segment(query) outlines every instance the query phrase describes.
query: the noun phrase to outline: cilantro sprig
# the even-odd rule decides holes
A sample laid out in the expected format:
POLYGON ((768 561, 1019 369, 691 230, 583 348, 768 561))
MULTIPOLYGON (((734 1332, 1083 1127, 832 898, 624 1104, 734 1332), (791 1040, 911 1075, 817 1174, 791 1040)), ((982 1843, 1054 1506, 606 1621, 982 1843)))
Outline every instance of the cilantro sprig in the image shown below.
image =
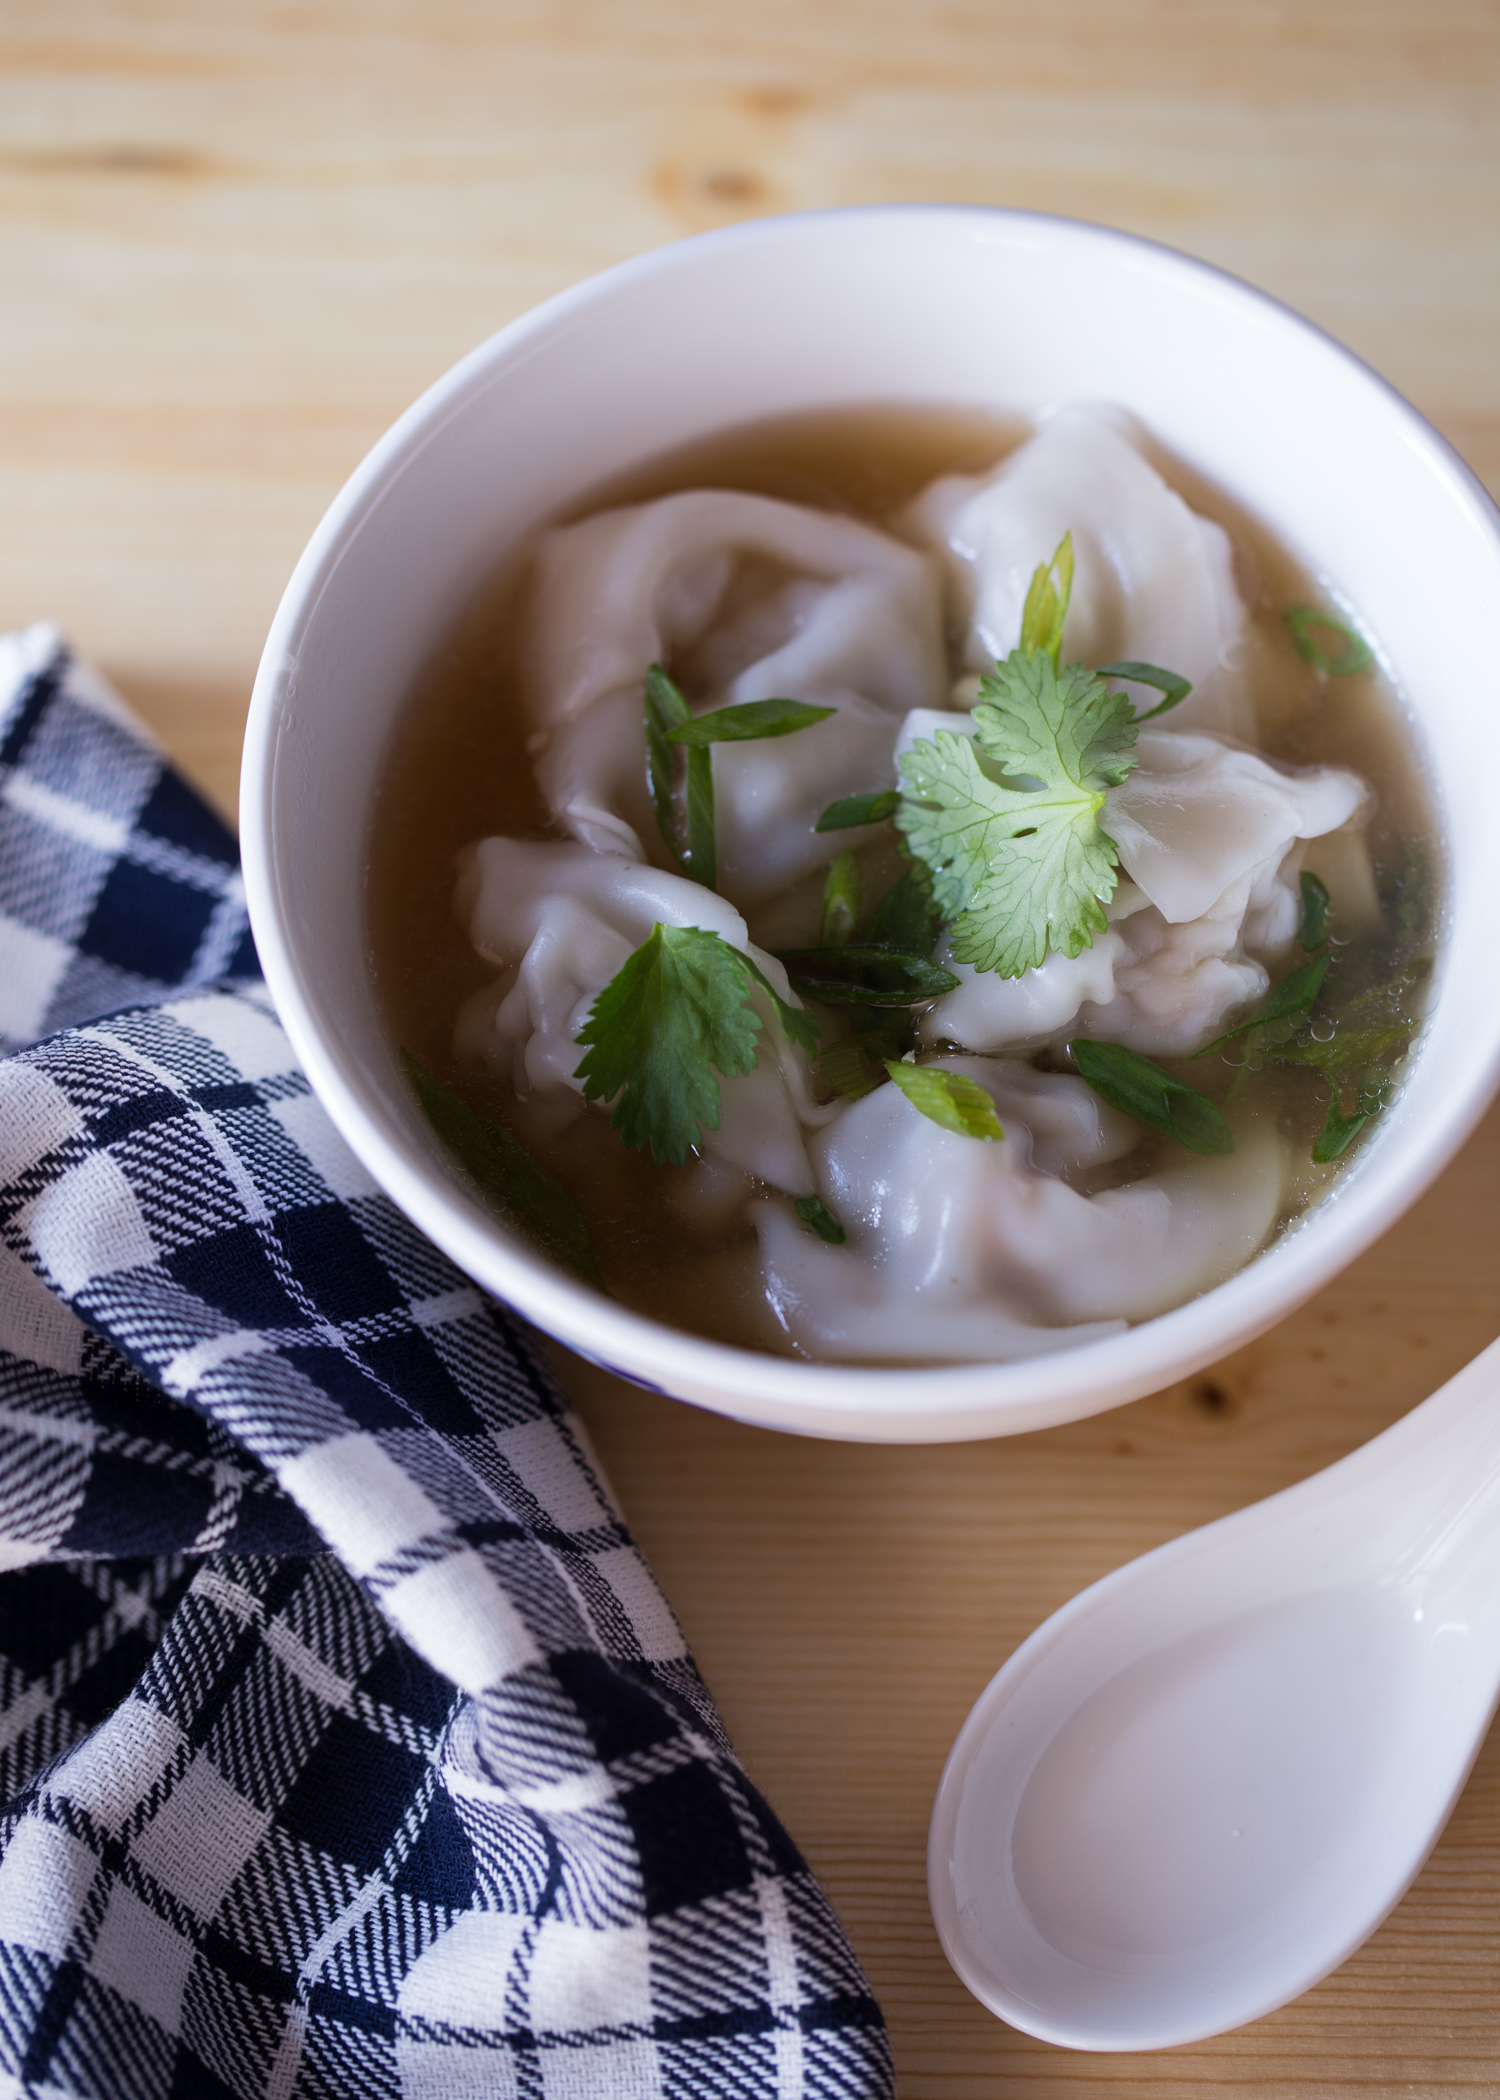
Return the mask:
POLYGON ((935 899, 952 924, 949 943, 955 959, 1010 978, 1042 963, 1049 949, 1075 957, 1108 925, 1104 909, 1117 885, 1118 850, 1100 822, 1107 788, 1121 784, 1134 764, 1135 723, 1130 701, 1080 664, 1056 671, 1046 651, 1015 652, 982 685, 974 738, 945 730, 919 742, 901 759, 905 785, 896 821, 911 850, 931 870, 935 899))
POLYGON ((1034 573, 1023 610, 1019 646, 981 682, 973 737, 941 729, 902 756, 903 787, 895 818, 910 851, 930 872, 936 903, 950 924, 951 955, 978 970, 1012 978, 1041 965, 1049 951, 1075 958, 1107 927, 1105 908, 1117 888, 1118 849, 1101 822, 1107 790, 1120 785, 1134 765, 1138 723, 1181 703, 1192 685, 1173 671, 1131 659, 1096 670, 1059 661, 1075 568, 1070 534, 1034 573), (1138 718, 1128 695, 1109 689, 1109 677, 1128 678, 1161 691, 1162 702, 1138 718))
POLYGON ((762 1019, 750 1002, 757 988, 768 996, 788 1039, 814 1055, 819 1029, 811 1014, 784 1001, 750 957, 709 930, 658 924, 597 996, 577 1039, 588 1051, 576 1069, 586 1099, 615 1102, 610 1124, 633 1150, 648 1146, 658 1164, 684 1165, 705 1131, 719 1128, 720 1077, 743 1076, 756 1067, 762 1019))

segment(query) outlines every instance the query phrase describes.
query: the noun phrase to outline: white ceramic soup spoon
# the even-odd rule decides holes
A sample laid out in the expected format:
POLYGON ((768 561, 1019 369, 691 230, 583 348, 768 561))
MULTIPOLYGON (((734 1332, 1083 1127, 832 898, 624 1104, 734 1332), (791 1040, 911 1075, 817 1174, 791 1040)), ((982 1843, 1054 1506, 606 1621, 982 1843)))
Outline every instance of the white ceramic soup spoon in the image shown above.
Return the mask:
POLYGON ((1240 2025, 1287 2003, 1344 1961, 1382 1921, 1421 1868, 1464 1784, 1500 1694, 1500 1342, 1368 1446, 1293 1488, 1147 1554, 1082 1593, 1033 1634, 987 1687, 959 1735, 938 1790, 929 1839, 929 1898, 946 1955, 971 1991, 1007 2022, 1055 2044, 1086 2050, 1146 2050, 1184 2044, 1240 2025))

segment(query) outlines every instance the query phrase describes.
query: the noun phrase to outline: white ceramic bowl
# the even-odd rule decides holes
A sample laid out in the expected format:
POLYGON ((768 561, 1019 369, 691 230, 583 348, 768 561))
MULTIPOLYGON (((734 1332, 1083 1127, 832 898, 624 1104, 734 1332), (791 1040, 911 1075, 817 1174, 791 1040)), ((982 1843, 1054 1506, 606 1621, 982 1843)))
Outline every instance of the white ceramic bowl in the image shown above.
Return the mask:
POLYGON ((762 221, 681 243, 606 272, 503 330, 433 386, 377 445, 333 504, 295 570, 268 639, 251 706, 242 793, 242 840, 253 927, 273 996, 313 1086, 352 1148, 397 1202, 468 1274, 574 1348, 640 1382, 754 1423, 864 1440, 939 1441, 1025 1430, 1102 1410, 1179 1379, 1268 1328, 1372 1243, 1432 1180, 1477 1122, 1500 1072, 1500 976, 1495 960, 1500 874, 1500 718, 1491 670, 1500 602, 1500 517, 1459 459, 1405 401, 1338 345, 1275 302, 1206 266, 1132 237, 1064 220, 977 207, 877 207, 762 221), (394 719, 431 652, 484 579, 535 525, 603 480, 699 435, 755 417, 851 403, 943 403, 1017 413, 1078 398, 1123 402, 1168 446, 1269 522, 1328 588, 1368 623, 1426 749, 1448 839, 1449 900, 1439 997, 1406 1087, 1321 1210, 1220 1288, 1123 1334, 1027 1362, 911 1370, 826 1367, 728 1348, 665 1327, 581 1288, 496 1223, 463 1186, 402 1081, 376 1006, 366 955, 363 870, 373 796, 394 719))

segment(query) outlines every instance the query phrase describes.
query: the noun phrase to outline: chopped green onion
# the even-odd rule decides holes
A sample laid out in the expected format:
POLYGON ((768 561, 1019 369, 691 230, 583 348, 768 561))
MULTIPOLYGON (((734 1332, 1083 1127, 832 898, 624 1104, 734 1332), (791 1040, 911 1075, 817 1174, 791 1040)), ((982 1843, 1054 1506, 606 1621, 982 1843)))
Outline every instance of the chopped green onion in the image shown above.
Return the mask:
POLYGON ((1328 1164, 1342 1156, 1365 1126, 1383 1108, 1389 1079, 1360 1084, 1354 1111, 1347 1117, 1343 1114, 1337 1092, 1331 1100, 1323 1128, 1313 1147, 1311 1156, 1314 1163, 1328 1164))
POLYGON ((1328 1040, 1303 1039, 1269 1047, 1265 1054, 1275 1063, 1306 1066, 1330 1076, 1340 1074, 1378 1062, 1405 1045, 1413 1033, 1414 1023, 1397 1022, 1383 1027, 1355 1028, 1338 1028, 1328 1040))
POLYGON ((605 1292, 588 1225, 573 1196, 533 1158, 524 1145, 499 1121, 481 1115, 403 1050, 400 1058, 429 1123, 477 1184, 498 1198, 527 1227, 547 1252, 593 1287, 605 1292))
POLYGON ((819 1057, 817 1070, 827 1083, 843 1098, 856 1101, 874 1090, 877 1083, 871 1075, 871 1066, 860 1041, 847 1038, 826 1048, 819 1057))
POLYGON ((861 880, 859 864, 853 852, 846 849, 839 853, 830 866, 825 883, 822 902, 821 941, 824 947, 844 946, 851 939, 858 918, 861 898, 861 880))
POLYGON ((704 886, 716 892, 717 879, 715 804, 710 752, 706 749, 689 749, 687 762, 686 791, 689 841, 685 871, 704 886))
POLYGON ((1296 939, 1304 952, 1310 953, 1323 945, 1327 938, 1330 897, 1327 887, 1317 875, 1305 870, 1300 877, 1301 913, 1296 939))
POLYGON ((956 988, 960 980, 951 972, 918 956, 879 945, 833 945, 782 953, 778 956, 799 995, 829 1004, 903 1008, 933 1000, 956 988))
POLYGON ((886 946, 909 954, 930 955, 941 920, 941 912, 934 898, 931 872, 922 862, 913 862, 876 907, 866 935, 870 945, 886 946))
POLYGON ((843 1245, 847 1238, 846 1231, 835 1214, 813 1194, 795 1200, 793 1208, 799 1220, 825 1242, 832 1245, 843 1245))
POLYGON ((646 732, 649 785, 659 830, 682 872, 711 890, 716 890, 716 831, 711 756, 707 749, 688 749, 686 770, 687 846, 682 845, 675 801, 672 745, 677 729, 691 725, 692 714, 681 691, 660 667, 652 664, 646 675, 646 732))
POLYGON ((1074 571, 1074 555, 1070 532, 1063 537, 1050 562, 1038 566, 1033 575, 1023 609, 1019 648, 1022 655, 1044 653, 1050 657, 1054 669, 1058 668, 1063 629, 1070 600, 1074 571))
POLYGON ((894 813, 900 799, 898 790, 884 790, 842 798, 829 805, 817 819, 814 830, 823 833, 887 821, 894 813))
POLYGON ((1168 711, 1182 702, 1192 692, 1192 683, 1179 675, 1149 663, 1136 661, 1122 661, 1099 666, 1096 675, 1102 678, 1117 677, 1145 684, 1163 693, 1165 697, 1157 706, 1136 715, 1136 723, 1142 723, 1168 711))
POLYGON ((717 887, 716 823, 711 748, 715 743, 747 741, 787 735, 829 717, 837 710, 781 699, 747 703, 695 718, 680 690, 659 665, 651 665, 645 677, 645 720, 649 790, 660 833, 682 872, 712 891, 717 887), (674 746, 686 746, 685 790, 687 843, 682 842, 675 796, 674 746))
POLYGON ((770 699, 722 708, 691 718, 668 731, 668 741, 695 749, 723 742, 753 741, 784 736, 811 726, 837 712, 834 708, 814 706, 788 699, 770 699))
POLYGON ((673 755, 666 740, 671 729, 691 719, 688 705, 677 687, 656 664, 648 669, 645 682, 645 718, 649 788, 660 835, 680 867, 686 867, 679 841, 677 811, 675 806, 673 755))
POLYGON ((1204 1155, 1223 1155, 1233 1151, 1233 1137, 1220 1110, 1210 1099, 1146 1059, 1120 1045, 1076 1039, 1067 1046, 1082 1077, 1101 1098, 1130 1117, 1204 1155))
POLYGON ((1356 628, 1336 616, 1310 605, 1283 608, 1282 617, 1302 658, 1317 669, 1332 676, 1346 677, 1355 675, 1369 666, 1373 659, 1373 653, 1368 643, 1356 628), (1331 655, 1318 640, 1320 630, 1339 637, 1341 647, 1331 655))
POLYGON ((902 1060, 886 1060, 886 1072, 913 1107, 930 1120, 954 1134, 992 1141, 1005 1137, 992 1100, 984 1088, 970 1078, 933 1065, 924 1066, 902 1060))
POLYGON ((1317 995, 1331 959, 1324 955, 1301 967, 1273 987, 1264 1005, 1254 1014, 1195 1053, 1197 1057, 1207 1056, 1235 1038, 1253 1029, 1306 1012, 1317 995))

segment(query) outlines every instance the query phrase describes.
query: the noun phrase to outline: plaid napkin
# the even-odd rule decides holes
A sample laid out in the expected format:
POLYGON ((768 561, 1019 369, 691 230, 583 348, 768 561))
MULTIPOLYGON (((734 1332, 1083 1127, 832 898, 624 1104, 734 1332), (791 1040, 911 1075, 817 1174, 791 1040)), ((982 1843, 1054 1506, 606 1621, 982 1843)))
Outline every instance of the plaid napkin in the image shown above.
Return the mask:
POLYGON ((804 1862, 735 1759, 673 1617, 525 1330, 426 1244, 344 1150, 295 1065, 254 970, 232 840, 97 678, 39 627, 0 641, 0 1029, 9 1047, 67 1028, 0 1063, 0 1568, 0 2094, 112 2099, 613 2100, 613 2096, 877 2096, 892 2090, 886 2032, 852 1952, 804 1862))

